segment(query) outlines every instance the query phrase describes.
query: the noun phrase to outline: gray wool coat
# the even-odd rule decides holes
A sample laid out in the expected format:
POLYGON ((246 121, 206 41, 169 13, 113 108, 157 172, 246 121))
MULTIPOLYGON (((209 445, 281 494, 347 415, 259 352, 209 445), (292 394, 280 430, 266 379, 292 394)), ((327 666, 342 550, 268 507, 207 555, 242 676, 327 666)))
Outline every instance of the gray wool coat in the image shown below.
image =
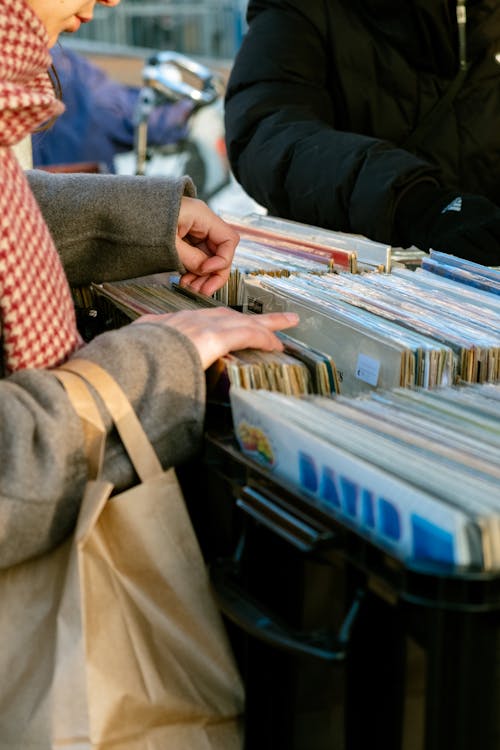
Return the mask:
MULTIPOLYGON (((0 381, 0 568, 7 567, 52 548, 73 530, 86 477, 82 428, 61 385, 49 370, 23 370, 0 381)), ((177 180, 106 175, 51 174, 35 170, 28 173, 30 183, 51 232, 71 286, 95 281, 114 280, 182 268, 174 244, 181 195, 194 195, 193 185, 188 178, 177 180)), ((174 466, 190 457, 200 444, 204 414, 205 380, 199 356, 191 341, 176 330, 153 324, 140 324, 105 332, 76 353, 101 365, 117 380, 131 401, 165 468, 174 466)), ((121 490, 134 481, 133 470, 110 429, 107 441, 104 476, 121 490)))

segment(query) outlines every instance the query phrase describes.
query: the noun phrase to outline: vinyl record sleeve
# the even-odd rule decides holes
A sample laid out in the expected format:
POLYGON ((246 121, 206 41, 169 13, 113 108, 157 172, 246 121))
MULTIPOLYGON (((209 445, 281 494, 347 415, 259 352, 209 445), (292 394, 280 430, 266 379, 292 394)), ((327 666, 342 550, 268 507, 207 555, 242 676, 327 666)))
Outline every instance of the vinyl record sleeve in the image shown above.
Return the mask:
POLYGON ((308 496, 312 503, 325 510, 335 518, 404 560, 431 560, 448 565, 482 567, 490 558, 489 519, 445 503, 426 492, 313 433, 287 416, 282 404, 280 409, 271 409, 270 400, 262 398, 263 392, 248 392, 232 388, 231 402, 236 435, 242 451, 308 496))

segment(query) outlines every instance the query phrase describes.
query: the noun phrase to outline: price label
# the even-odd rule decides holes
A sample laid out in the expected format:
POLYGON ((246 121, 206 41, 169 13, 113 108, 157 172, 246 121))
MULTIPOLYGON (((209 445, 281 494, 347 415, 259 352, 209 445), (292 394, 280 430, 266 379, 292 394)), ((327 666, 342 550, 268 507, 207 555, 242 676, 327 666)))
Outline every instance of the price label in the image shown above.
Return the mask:
POLYGON ((361 353, 358 356, 355 372, 356 378, 373 386, 377 386, 378 382, 380 367, 380 362, 377 360, 361 353))

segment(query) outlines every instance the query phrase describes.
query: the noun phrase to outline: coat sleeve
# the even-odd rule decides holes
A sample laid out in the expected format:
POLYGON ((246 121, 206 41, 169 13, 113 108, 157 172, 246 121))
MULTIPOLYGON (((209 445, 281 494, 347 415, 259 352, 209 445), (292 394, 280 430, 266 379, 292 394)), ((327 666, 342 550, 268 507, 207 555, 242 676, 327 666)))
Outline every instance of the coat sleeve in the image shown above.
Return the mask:
POLYGON ((235 61, 228 84, 225 105, 225 122, 228 153, 235 176, 249 194, 272 214, 322 227, 363 234, 379 241, 390 242, 395 204, 400 193, 413 183, 436 171, 427 163, 386 141, 338 128, 336 124, 342 115, 340 101, 335 109, 332 88, 339 71, 331 71, 334 11, 328 12, 326 0, 251 0, 248 7, 248 30, 235 61))
POLYGON ((194 196, 195 190, 190 178, 171 179, 155 177, 126 176, 95 174, 55 174, 39 170, 31 170, 26 174, 59 253, 70 285, 79 286, 90 282, 116 280, 165 271, 182 269, 175 248, 178 212, 182 195, 194 196))
MULTIPOLYGON (((82 428, 61 385, 48 370, 24 370, 0 381, 0 569, 43 553, 61 541, 73 529, 86 479, 82 428)), ((85 284, 92 280, 110 280, 181 268, 174 245, 181 196, 195 194, 190 178, 175 180, 101 175, 53 174, 35 170, 27 173, 72 285, 85 284)), ((138 323, 100 335, 75 354, 100 364, 119 382, 132 403, 165 468, 177 465, 190 457, 200 444, 205 404, 205 378, 197 352, 190 340, 174 329, 158 324, 138 323)), ((102 408, 108 429, 104 474, 119 490, 135 481, 132 468, 110 424, 110 418, 102 408)))
MULTIPOLYGON (((53 547, 67 536, 74 527, 86 478, 81 425, 62 387, 49 370, 24 370, 0 381, 0 569, 37 555, 53 547)), ((100 335, 78 352, 77 356, 89 359, 101 365, 118 381, 131 401, 165 468, 177 465, 190 457, 200 446, 204 414, 205 380, 198 354, 191 342, 176 330, 159 324, 139 323, 100 335)), ((121 489, 134 482, 133 471, 103 409, 108 431, 103 475, 121 489)))

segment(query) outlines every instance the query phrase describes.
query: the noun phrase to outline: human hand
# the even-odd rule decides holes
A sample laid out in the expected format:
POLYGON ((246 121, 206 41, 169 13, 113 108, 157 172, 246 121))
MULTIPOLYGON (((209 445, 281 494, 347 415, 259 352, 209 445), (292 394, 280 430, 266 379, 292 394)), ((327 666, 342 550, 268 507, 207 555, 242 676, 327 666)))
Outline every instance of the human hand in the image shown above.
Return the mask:
POLYGON ((242 314, 224 306, 197 310, 189 310, 159 315, 143 315, 132 323, 151 322, 176 328, 190 339, 198 351, 204 369, 206 369, 218 359, 231 351, 248 348, 262 349, 266 351, 283 350, 283 344, 273 331, 296 326, 300 318, 294 313, 270 313, 259 315, 242 314))
POLYGON ((405 194, 396 210, 396 222, 399 226, 399 234, 407 246, 413 244, 424 250, 432 249, 460 257, 485 265, 500 265, 500 208, 482 196, 452 191, 427 183, 423 183, 411 189, 405 194))
POLYGON ((222 287, 228 278, 234 253, 239 240, 239 235, 201 200, 184 196, 181 201, 177 230, 176 247, 181 261, 187 270, 182 276, 180 282, 184 286, 188 285, 197 291, 209 296, 222 287))

